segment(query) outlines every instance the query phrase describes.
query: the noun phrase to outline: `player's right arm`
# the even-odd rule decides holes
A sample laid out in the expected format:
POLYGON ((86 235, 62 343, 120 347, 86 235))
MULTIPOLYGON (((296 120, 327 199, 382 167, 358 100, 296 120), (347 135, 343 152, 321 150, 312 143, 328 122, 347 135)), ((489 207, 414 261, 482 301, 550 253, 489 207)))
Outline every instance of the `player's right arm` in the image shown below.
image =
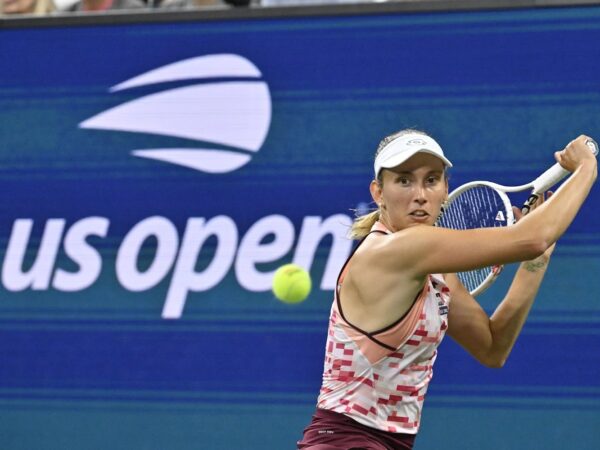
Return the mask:
MULTIPOLYGON (((365 317, 392 315, 393 304, 401 306, 398 311, 406 311, 417 293, 422 289, 427 273, 455 273, 493 265, 531 260, 543 254, 568 227, 588 194, 597 176, 596 160, 585 143, 586 138, 578 138, 556 155, 558 161, 568 170, 572 170, 573 174, 555 193, 552 197, 513 226, 508 227, 467 230, 453 230, 424 225, 411 227, 386 236, 369 236, 356 253, 345 283, 354 287, 356 302, 346 296, 346 312, 354 306, 357 312, 349 318, 357 323, 365 317), (382 310, 377 314, 373 314, 373 299, 380 299, 375 302, 382 310)), ((376 325, 366 320, 362 326, 378 329, 379 321, 376 325)))
POLYGON ((419 226, 411 227, 393 234, 389 239, 380 239, 374 249, 378 266, 385 270, 402 272, 407 271, 417 279, 429 273, 453 273, 496 264, 504 264, 528 260, 540 255, 562 235, 573 220, 588 194, 597 176, 597 160, 586 145, 587 137, 581 136, 569 144, 563 151, 556 152, 555 157, 562 166, 573 173, 551 198, 513 226, 509 227, 466 230, 452 230, 427 226, 419 226))

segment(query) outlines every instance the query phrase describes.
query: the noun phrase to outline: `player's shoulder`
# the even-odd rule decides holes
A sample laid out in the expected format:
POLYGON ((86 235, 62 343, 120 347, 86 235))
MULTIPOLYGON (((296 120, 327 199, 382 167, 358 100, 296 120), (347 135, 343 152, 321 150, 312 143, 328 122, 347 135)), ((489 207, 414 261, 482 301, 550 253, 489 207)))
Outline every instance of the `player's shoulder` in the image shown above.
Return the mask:
POLYGON ((394 234, 390 232, 381 231, 377 230, 378 231, 372 231, 367 235, 363 239, 359 244, 357 250, 356 248, 355 256, 361 257, 365 255, 370 255, 379 251, 390 243, 390 237, 394 234))
POLYGON ((409 244, 410 234, 403 230, 395 232, 372 232, 364 238, 354 254, 353 258, 359 265, 364 264, 370 268, 384 266, 392 260, 397 260, 406 256, 403 251, 409 244))

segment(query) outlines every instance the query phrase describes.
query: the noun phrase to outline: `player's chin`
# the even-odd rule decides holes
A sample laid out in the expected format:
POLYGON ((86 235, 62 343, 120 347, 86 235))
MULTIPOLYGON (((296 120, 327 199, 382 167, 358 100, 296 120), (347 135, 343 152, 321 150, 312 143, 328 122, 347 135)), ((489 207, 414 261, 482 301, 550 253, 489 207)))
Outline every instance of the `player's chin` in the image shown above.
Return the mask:
POLYGON ((432 225, 436 221, 429 215, 423 216, 419 216, 409 215, 409 226, 420 225, 432 225))

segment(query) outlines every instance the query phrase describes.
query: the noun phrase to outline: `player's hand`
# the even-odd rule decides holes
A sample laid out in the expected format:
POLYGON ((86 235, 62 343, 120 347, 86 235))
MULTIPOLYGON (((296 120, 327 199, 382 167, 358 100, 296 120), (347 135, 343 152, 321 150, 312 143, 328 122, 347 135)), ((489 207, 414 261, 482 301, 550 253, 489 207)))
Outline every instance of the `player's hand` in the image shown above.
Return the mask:
MULTIPOLYGON (((553 195, 553 191, 547 191, 547 192, 539 196, 535 203, 532 204, 528 211, 529 213, 538 207, 553 195)), ((518 207, 514 206, 512 207, 516 224, 524 215, 522 211, 518 208, 518 207)))
POLYGON ((582 135, 569 143, 563 150, 555 153, 555 158, 560 165, 565 169, 573 173, 580 165, 588 164, 596 166, 597 162, 596 157, 590 149, 590 148, 587 144, 589 137, 582 135))
MULTIPOLYGON (((555 248, 556 243, 554 243, 541 255, 530 262, 537 263, 547 263, 555 248)), ((541 205, 544 201, 548 199, 553 195, 553 191, 548 191, 543 195, 541 195, 535 203, 531 207, 530 212, 541 205)), ((513 211, 515 219, 515 222, 518 222, 524 215, 519 208, 513 206, 513 211)))

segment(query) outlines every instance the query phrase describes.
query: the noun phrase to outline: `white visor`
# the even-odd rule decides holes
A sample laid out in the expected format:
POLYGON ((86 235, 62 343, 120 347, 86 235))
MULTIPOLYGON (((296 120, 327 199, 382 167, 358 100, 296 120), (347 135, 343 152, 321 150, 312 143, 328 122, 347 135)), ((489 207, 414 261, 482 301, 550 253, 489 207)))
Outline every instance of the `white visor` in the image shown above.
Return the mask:
POLYGON ((446 167, 452 167, 452 163, 445 157, 442 149, 434 139, 426 135, 415 133, 411 133, 400 136, 388 143, 379 153, 375 159, 374 165, 375 179, 382 168, 393 168, 401 164, 417 153, 422 152, 431 154, 442 160, 446 167))

